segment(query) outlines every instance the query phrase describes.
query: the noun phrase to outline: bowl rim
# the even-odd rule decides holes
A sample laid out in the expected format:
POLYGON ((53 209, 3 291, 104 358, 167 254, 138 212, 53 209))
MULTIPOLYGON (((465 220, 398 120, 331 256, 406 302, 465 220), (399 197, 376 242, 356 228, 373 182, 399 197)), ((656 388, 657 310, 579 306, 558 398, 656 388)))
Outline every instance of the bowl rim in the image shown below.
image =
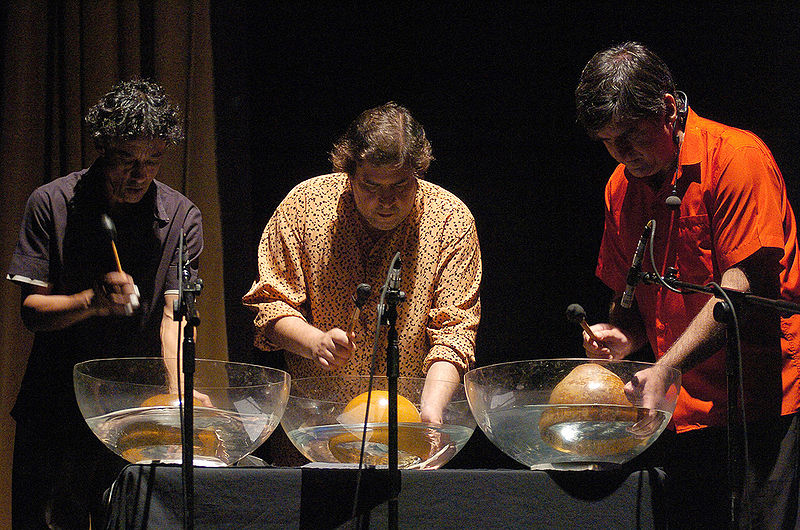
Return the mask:
MULTIPOLYGON (((266 366, 249 363, 245 363, 204 358, 197 358, 195 361, 215 363, 219 363, 227 365, 232 365, 253 367, 283 374, 283 382, 278 381, 256 385, 222 386, 209 386, 205 385, 197 386, 194 388, 210 389, 228 389, 249 388, 261 386, 265 387, 286 384, 290 389, 292 381, 291 375, 284 370, 266 366)), ((87 373, 79 370, 79 366, 88 365, 94 363, 117 361, 121 360, 126 361, 177 361, 177 357, 143 356, 136 357, 120 357, 88 359, 74 364, 72 372, 74 378, 78 373, 83 378, 99 381, 104 381, 104 379, 90 375, 87 373)), ((140 383, 119 381, 114 381, 117 383, 124 383, 138 387, 147 387, 164 386, 140 383)))
MULTIPOLYGON (((347 375, 335 376, 312 376, 292 379, 292 385, 289 391, 289 400, 307 400, 325 403, 337 404, 341 404, 342 402, 335 400, 316 398, 313 397, 299 396, 293 393, 300 385, 300 381, 305 381, 321 379, 367 380, 371 379, 369 375, 347 375)), ((440 381, 455 385, 457 391, 460 387, 464 393, 464 399, 450 399, 454 403, 467 402, 466 391, 463 378, 457 382, 435 379, 431 381, 440 381)), ((425 377, 405 376, 399 376, 397 380, 412 381, 419 381, 424 384, 429 380, 425 377)), ((372 379, 383 380, 389 379, 387 375, 374 375, 372 379)), ((372 388, 373 391, 386 391, 386 389, 372 388)), ((363 392, 369 391, 369 388, 363 392)))
MULTIPOLYGON (((595 362, 606 364, 624 364, 641 365, 644 367, 655 367, 657 363, 645 361, 638 361, 626 359, 614 359, 592 358, 586 357, 582 358, 576 357, 570 357, 566 358, 556 358, 534 359, 510 361, 495 363, 488 365, 474 368, 464 373, 464 380, 471 373, 491 368, 515 365, 537 363, 542 363, 558 361, 578 361, 582 363, 595 362)), ((677 373, 680 377, 682 373, 678 368, 658 365, 662 368, 677 373)))

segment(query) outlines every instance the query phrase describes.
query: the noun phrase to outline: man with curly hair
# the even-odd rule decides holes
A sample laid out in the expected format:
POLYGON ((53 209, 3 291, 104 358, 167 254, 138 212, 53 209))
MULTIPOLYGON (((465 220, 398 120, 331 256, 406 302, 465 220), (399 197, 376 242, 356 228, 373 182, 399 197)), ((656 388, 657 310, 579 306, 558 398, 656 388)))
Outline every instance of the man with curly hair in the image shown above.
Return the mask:
POLYGON ((102 496, 126 462, 106 449, 88 428, 77 407, 72 386, 72 367, 78 362, 95 358, 150 356, 177 357, 179 324, 172 320, 172 305, 178 290, 177 251, 182 228, 185 233, 185 253, 191 264, 191 276, 197 276, 197 259, 203 245, 201 213, 186 197, 156 180, 166 148, 182 141, 182 129, 177 111, 158 84, 145 80, 119 82, 88 111, 85 121, 99 155, 91 167, 70 174, 37 188, 28 199, 19 237, 6 277, 21 286, 21 311, 24 324, 35 333, 34 343, 12 415, 16 421, 12 495, 12 515, 14 528, 88 527, 90 513, 96 527, 102 514, 102 496), (107 215, 116 227, 115 257, 107 225, 100 221, 107 215))
MULTIPOLYGON (((423 128, 404 107, 392 102, 362 112, 334 146, 331 157, 335 173, 319 176, 298 184, 277 208, 264 231, 258 251, 259 276, 242 301, 255 310, 256 346, 265 350, 283 350, 291 377, 368 376, 372 365, 371 357, 380 287, 397 252, 402 261, 401 287, 407 298, 398 308, 399 374, 406 377, 427 377, 420 410, 424 422, 441 423, 442 408, 449 399, 448 393, 474 361, 475 336, 480 316, 481 257, 474 220, 467 207, 453 194, 423 179, 432 159, 431 147, 423 128), (356 287, 364 282, 374 288, 355 322, 351 323, 356 287)), ((376 375, 386 374, 386 357, 380 349, 375 365, 376 375)), ((385 345, 385 327, 379 344, 385 345)))

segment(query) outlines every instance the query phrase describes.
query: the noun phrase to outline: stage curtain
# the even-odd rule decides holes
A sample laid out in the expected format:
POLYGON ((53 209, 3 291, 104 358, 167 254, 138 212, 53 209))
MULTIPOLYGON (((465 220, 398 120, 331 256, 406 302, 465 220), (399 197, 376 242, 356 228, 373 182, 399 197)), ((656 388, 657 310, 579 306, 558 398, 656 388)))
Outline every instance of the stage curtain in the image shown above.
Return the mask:
POLYGON ((158 178, 188 196, 203 212, 205 240, 200 272, 205 285, 198 301, 201 319, 197 342, 197 357, 228 359, 224 307, 221 230, 216 168, 210 16, 209 0, 89 0, 81 1, 11 0, 0 5, 2 78, 0 85, 0 264, 3 278, 0 282, 0 387, 0 527, 10 527, 10 489, 14 426, 9 414, 25 367, 33 335, 23 328, 19 315, 19 289, 4 278, 17 236, 26 198, 37 186, 91 164, 96 154, 82 124, 82 115, 118 80, 144 76, 159 81, 180 107, 185 121, 186 141, 170 153, 158 178))

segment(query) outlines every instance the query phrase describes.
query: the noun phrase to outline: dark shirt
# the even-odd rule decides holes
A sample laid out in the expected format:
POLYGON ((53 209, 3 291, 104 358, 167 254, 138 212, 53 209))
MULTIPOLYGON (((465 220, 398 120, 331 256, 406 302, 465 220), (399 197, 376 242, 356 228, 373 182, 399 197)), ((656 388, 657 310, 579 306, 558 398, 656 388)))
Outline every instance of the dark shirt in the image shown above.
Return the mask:
POLYGON ((140 292, 140 309, 131 317, 92 317, 62 330, 37 333, 18 397, 11 415, 18 421, 34 427, 65 429, 75 422, 82 426, 83 422, 75 402, 72 380, 72 368, 77 362, 97 358, 151 356, 160 356, 160 326, 165 293, 178 290, 178 250, 181 227, 186 234, 185 255, 191 262, 190 272, 193 280, 197 273, 197 258, 203 246, 201 216, 198 208, 180 193, 155 180, 141 202, 109 211, 106 202, 103 175, 95 166, 73 173, 44 185, 33 192, 27 203, 18 241, 6 277, 17 283, 50 287, 50 294, 73 294, 92 287, 105 273, 117 270, 108 234, 101 229, 100 216, 106 212, 115 223, 117 233, 115 241, 123 270, 132 276, 140 292))

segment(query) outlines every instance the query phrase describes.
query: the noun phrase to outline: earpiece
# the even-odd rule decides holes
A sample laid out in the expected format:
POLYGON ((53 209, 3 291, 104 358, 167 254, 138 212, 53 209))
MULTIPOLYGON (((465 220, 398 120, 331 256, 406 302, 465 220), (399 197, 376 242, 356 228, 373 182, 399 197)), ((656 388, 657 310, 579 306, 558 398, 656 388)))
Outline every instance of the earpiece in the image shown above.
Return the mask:
POLYGON ((688 115, 688 96, 684 92, 680 91, 676 91, 677 118, 676 122, 676 126, 683 130, 685 129, 686 120, 688 115))
MULTIPOLYGON (((673 139, 678 149, 678 155, 680 152, 680 143, 677 130, 685 130, 686 121, 688 114, 688 97, 683 91, 676 91, 675 98, 677 109, 677 117, 673 129, 673 139)), ((669 196, 664 200, 667 207, 673 210, 677 210, 681 205, 681 199, 678 193, 677 186, 677 167, 676 167, 672 185, 672 189, 669 196)))

